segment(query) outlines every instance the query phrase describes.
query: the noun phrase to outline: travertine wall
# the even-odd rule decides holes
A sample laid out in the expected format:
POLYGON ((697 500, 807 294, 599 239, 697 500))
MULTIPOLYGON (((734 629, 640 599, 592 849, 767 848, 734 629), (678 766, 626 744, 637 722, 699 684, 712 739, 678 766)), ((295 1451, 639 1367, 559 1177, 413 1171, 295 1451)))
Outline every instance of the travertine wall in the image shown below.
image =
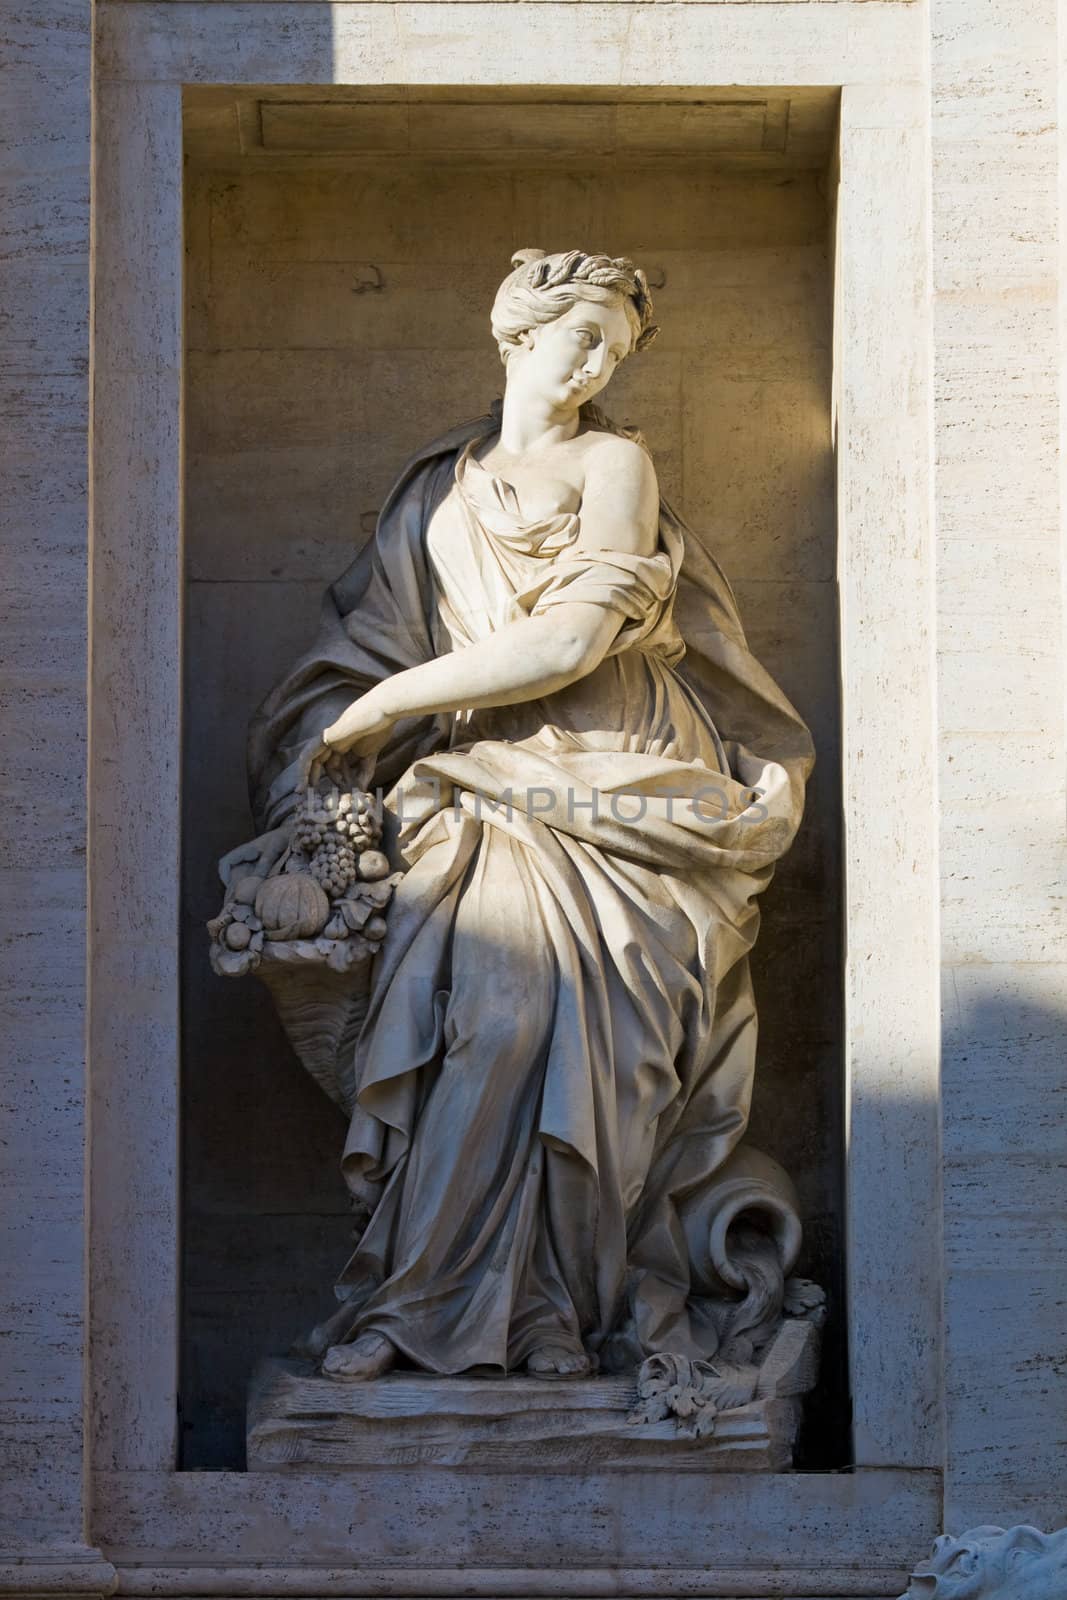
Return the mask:
POLYGON ((0 512, 4 523, 0 751, 0 1076, 0 1589, 10 1581, 15 1553, 37 1587, 62 1587, 87 1560, 98 1582, 109 1572, 84 1549, 83 1370, 86 1349, 84 1257, 86 833, 89 331, 89 241, 91 10, 89 0, 48 0, 41 4, 6 4, 0 15, 0 512))
MULTIPOLYGON (((945 993, 947 1523, 1063 1521, 1063 1117, 1067 951, 1060 896, 1064 870, 1061 567, 1056 466, 1058 351, 1056 308, 1056 5, 1053 0, 852 0, 619 6, 599 4, 477 6, 520 39, 498 81, 521 69, 532 82, 552 49, 551 18, 566 9, 568 68, 581 82, 628 81, 651 70, 681 83, 701 41, 733 62, 732 81, 874 84, 866 126, 874 127, 883 81, 917 74, 903 19, 929 44, 935 334, 935 502, 939 531, 945 993)), ((180 41, 183 63, 170 80, 212 79, 221 39, 228 38, 227 78, 261 81, 328 62, 342 81, 382 67, 391 82, 410 81, 409 63, 450 83, 477 76, 485 50, 462 5, 407 4, 391 24, 388 5, 112 4, 80 0, 5 0, 0 13, 2 111, 0 287, 4 318, 0 495, 5 521, 3 880, 3 1127, 0 1590, 101 1594, 114 1577, 86 1548, 84 1206, 85 731, 89 307, 90 11, 111 21, 98 69, 117 74, 115 40, 127 34, 130 85, 110 97, 116 124, 96 131, 104 147, 128 118, 151 131, 132 148, 110 203, 161 197, 178 161, 166 66, 180 41)), ((99 1429, 127 1471, 99 1477, 93 1529, 123 1565, 126 1592, 265 1591, 260 1557, 284 1565, 319 1518, 339 1529, 324 1587, 361 1556, 345 1484, 281 1509, 270 1484, 148 1471, 138 1453, 149 1414, 148 1466, 163 1461, 157 1395, 170 1407, 167 1334, 134 1314, 168 1283, 169 1215, 156 1190, 127 1194, 121 1185, 97 1287, 97 1314, 119 1301, 134 1373, 144 1374, 157 1350, 160 1381, 132 1394, 113 1383, 99 1429), (158 1259, 130 1234, 144 1217, 159 1223, 158 1259)), ((850 1592, 900 1592, 882 1557, 912 1540, 920 1500, 889 1496, 881 1477, 862 1473, 830 1481, 819 1476, 719 1488, 732 1559, 757 1549, 769 1592, 780 1590, 783 1551, 817 1550, 795 1595, 820 1583, 831 1553, 878 1568, 850 1592)), ((130 1170, 132 1141, 165 1141, 171 1130, 107 1121, 110 1062, 95 1059, 99 1171, 130 1170)), ((653 1548, 669 1584, 674 1517, 700 1541, 710 1526, 702 1503, 639 1492, 670 1512, 653 1548)), ((121 401, 135 435, 152 386, 96 369, 105 416, 121 401)), ((582 1501, 569 1520, 588 1512, 588 1552, 609 1572, 622 1534, 600 1504, 582 1501)), ((122 712, 107 676, 98 682, 97 767, 106 769, 122 712)), ((124 973, 136 968, 133 916, 93 929, 124 973)), ((463 1555, 477 1517, 457 1494, 451 1526, 463 1555)), ((141 326, 127 340, 143 375, 159 352, 141 326)), ((146 995, 112 984, 105 1001, 134 1016, 146 995)), ((167 298, 127 283, 125 303, 142 312, 167 298)), ((254 1110, 264 1099, 261 1078, 228 1083, 254 1110)), ((298 1113, 314 1114, 294 1071, 285 1091, 298 1113)), ((431 1540, 439 1527, 422 1501, 411 1521, 431 1540)), ((309 1154, 316 1161, 333 1134, 320 1122, 309 1154)), ((121 1063, 149 1081, 152 1053, 121 1063)), ((103 660, 118 661, 123 640, 107 639, 103 660)), ((891 1213, 892 1173, 876 1202, 891 1213)), ((172 774, 154 774, 169 807, 172 774)), ((160 619, 137 612, 138 638, 160 619)), ((173 468, 175 437, 154 470, 173 468)), ((102 1336, 96 1364, 118 1358, 102 1336)), ((483 1515, 512 1530, 494 1501, 483 1515)), ((159 242, 137 236, 138 261, 159 242)), ((108 531, 97 526, 97 568, 108 531)))
MULTIPOLYGON (((214 859, 247 834, 242 729, 254 704, 310 635, 324 583, 343 569, 373 526, 375 513, 405 456, 453 422, 482 413, 503 385, 487 309, 517 245, 563 248, 576 241, 638 258, 651 273, 662 331, 653 349, 627 365, 604 397, 608 411, 646 431, 665 493, 707 537, 734 582, 754 647, 814 726, 821 758, 804 835, 769 896, 757 967, 763 1043, 753 1138, 784 1160, 799 1181, 810 1234, 808 1268, 842 1300, 839 798, 834 506, 829 411, 828 223, 823 175, 610 169, 369 172, 311 158, 282 170, 187 170, 187 558, 185 864, 185 1350, 182 1391, 186 1464, 215 1466, 240 1459, 243 1392, 251 1362, 318 1316, 348 1245, 338 1117, 288 1055, 264 991, 211 978, 202 923, 218 906, 214 859)), ((828 1348, 826 1395, 814 1418, 812 1464, 844 1460, 840 1318, 828 1348)))
POLYGON ((957 1529, 986 1522, 1062 1525, 1067 1484, 1064 1284, 1067 1279, 1067 959, 1062 514, 1058 454, 1060 361, 1057 159, 1057 6, 1053 0, 931 0, 935 416, 943 961, 943 1081, 948 1429, 945 1525, 957 1529))

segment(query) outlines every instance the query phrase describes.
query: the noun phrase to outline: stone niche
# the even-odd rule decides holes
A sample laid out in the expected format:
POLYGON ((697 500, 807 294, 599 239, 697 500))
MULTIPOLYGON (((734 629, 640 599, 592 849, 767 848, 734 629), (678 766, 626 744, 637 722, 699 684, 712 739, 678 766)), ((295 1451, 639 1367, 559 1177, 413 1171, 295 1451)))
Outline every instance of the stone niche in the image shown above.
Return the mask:
POLYGON ((309 638, 324 585, 350 563, 407 454, 447 425, 482 413, 502 388, 487 312, 514 248, 581 246, 634 257, 650 274, 662 333, 653 348, 625 366, 605 396, 605 410, 645 431, 665 493, 706 536, 735 587, 753 647, 814 728, 819 759, 802 836, 767 895, 755 967, 762 1033, 752 1137, 796 1178, 807 1234, 800 1271, 827 1287, 831 1307, 819 1390, 809 1399, 798 1464, 823 1470, 848 1464, 844 1338, 840 775, 835 504, 831 424, 831 160, 838 97, 829 90, 599 90, 188 89, 185 93, 185 671, 183 923, 181 1466, 192 1470, 243 1465, 246 1392, 252 1369, 328 1310, 333 1279, 348 1253, 349 1210, 338 1168, 341 1116, 298 1067, 260 985, 223 983, 209 972, 204 921, 218 908, 217 857, 249 833, 243 762, 244 729, 254 705, 309 638))

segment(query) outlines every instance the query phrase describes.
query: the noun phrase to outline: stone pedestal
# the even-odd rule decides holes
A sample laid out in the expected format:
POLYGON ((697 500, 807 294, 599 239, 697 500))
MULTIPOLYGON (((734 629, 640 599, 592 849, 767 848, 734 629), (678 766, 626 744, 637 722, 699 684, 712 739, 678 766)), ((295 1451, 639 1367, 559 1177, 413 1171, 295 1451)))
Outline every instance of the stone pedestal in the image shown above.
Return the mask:
POLYGON ((310 1362, 271 1359, 260 1366, 253 1379, 248 1406, 247 1465, 253 1471, 357 1469, 406 1466, 489 1469, 500 1471, 581 1472, 639 1467, 701 1472, 779 1472, 789 1469, 801 1413, 801 1396, 813 1380, 818 1331, 808 1323, 787 1321, 768 1351, 752 1401, 717 1413, 712 1431, 696 1438, 684 1419, 635 1420, 638 1399, 635 1377, 600 1377, 575 1380, 490 1376, 440 1377, 418 1373, 394 1373, 369 1383, 318 1375, 310 1362))

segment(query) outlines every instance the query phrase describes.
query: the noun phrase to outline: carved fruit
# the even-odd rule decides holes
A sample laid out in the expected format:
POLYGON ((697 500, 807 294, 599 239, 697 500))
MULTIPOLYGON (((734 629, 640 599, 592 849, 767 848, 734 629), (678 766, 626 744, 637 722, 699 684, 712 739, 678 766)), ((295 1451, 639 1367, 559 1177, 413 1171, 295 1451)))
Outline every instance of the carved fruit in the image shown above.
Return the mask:
POLYGON ((390 866, 387 856, 381 851, 369 850, 361 853, 358 859, 358 867, 360 878, 369 881, 379 880, 389 876, 390 866))
POLYGON ((268 938, 273 941, 313 938, 321 932, 330 914, 330 905, 327 895, 315 880, 306 874, 283 875, 265 880, 261 885, 255 901, 255 914, 262 922, 268 938))
POLYGON ((244 950, 250 944, 252 936, 251 931, 245 923, 235 922, 225 929, 224 940, 229 949, 236 951, 244 950))
POLYGON ((253 875, 243 877, 236 885, 230 898, 238 905, 254 906, 260 888, 264 880, 260 877, 253 875))
POLYGON ((373 941, 377 942, 383 939, 387 930, 387 925, 385 919, 379 916, 372 916, 366 923, 363 930, 365 937, 373 941))

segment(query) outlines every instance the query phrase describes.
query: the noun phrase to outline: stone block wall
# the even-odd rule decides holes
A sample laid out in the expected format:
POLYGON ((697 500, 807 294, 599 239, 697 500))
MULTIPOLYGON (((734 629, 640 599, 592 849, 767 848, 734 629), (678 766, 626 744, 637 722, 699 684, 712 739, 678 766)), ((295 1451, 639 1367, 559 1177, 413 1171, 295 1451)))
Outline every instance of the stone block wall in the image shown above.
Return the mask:
POLYGON ((931 0, 934 326, 943 976, 943 1098, 948 1432, 946 1526, 1024 1521, 1051 1528, 1065 1521, 1067 1379, 1064 1283, 1067 1279, 1067 959, 1063 560, 1060 463, 1062 328, 1061 132, 1056 136, 1065 12, 1051 0, 931 0))
MULTIPOLYGON (((751 14, 772 18, 777 62, 804 82, 827 39, 860 36, 874 14, 918 16, 928 49, 935 326, 935 506, 939 530, 938 711, 942 755, 947 1428, 945 1524, 1063 1520, 1064 1166, 1062 1099, 1065 1021, 1061 488, 1054 450, 1060 425, 1063 121, 1056 90, 1067 29, 1057 0, 853 0, 624 7, 626 48, 612 41, 603 0, 594 27, 574 21, 574 70, 594 78, 604 57, 639 63, 650 14, 671 10, 679 57, 712 26, 744 41, 751 14)), ((0 956, 4 1057, 0 1248, 0 1591, 103 1594, 115 1574, 83 1544, 88 1516, 85 1259, 86 942, 89 937, 85 858, 89 560, 91 33, 93 14, 132 30, 155 60, 179 32, 189 40, 197 76, 211 77, 209 14, 233 11, 230 5, 6 0, 0 8, 2 54, 0 500, 5 526, 4 654, 3 941, 0 956)), ((250 1255, 274 1239, 291 1273, 294 1237, 268 1207, 273 1196, 303 1230, 305 1214, 255 1139, 281 1107, 290 1113, 294 1167, 320 1172, 335 1130, 272 1037, 263 1043, 278 1076, 268 1087, 240 1061, 224 1089, 254 1116, 246 1146, 255 1195, 208 1194, 209 1225, 230 1210, 236 1260, 250 1218, 250 1255)), ((272 488, 253 508, 218 485, 219 514, 256 521, 266 557, 275 539, 294 558, 280 511, 286 471, 311 515, 300 536, 331 542, 306 486, 326 479, 265 450, 253 467, 272 488)), ((388 6, 338 6, 308 5, 285 39, 295 61, 314 38, 336 41, 339 77, 374 50, 393 60, 365 17, 388 6)), ((277 1521, 274 1504, 227 1501, 247 1480, 179 1477, 176 1520, 184 1528, 197 1485, 223 1551, 277 1521)), ((199 623, 190 607, 189 649, 206 661, 222 636, 230 574, 189 568, 203 602, 199 623)), ((475 51, 452 24, 457 6, 404 8, 413 30, 430 33, 459 82, 475 51)), ((191 918, 208 897, 208 858, 242 827, 237 769, 219 784, 227 837, 199 843, 203 862, 188 880, 191 918)), ((246 1325, 291 1319, 300 1285, 280 1304, 275 1281, 242 1288, 246 1325)), ((242 6, 251 76, 268 79, 284 23, 264 46, 258 18, 287 7, 242 6)), ((269 673, 232 645, 217 665, 250 705, 269 673)), ((320 1251, 329 1260, 345 1224, 325 1184, 309 1197, 331 1235, 320 1251)), ((273 622, 279 655, 288 655, 305 623, 279 606, 273 622)), ((233 1309, 219 1280, 199 1285, 208 1325, 233 1309)), ((128 1481, 132 1514, 98 1507, 143 1539, 147 1518, 128 1481)), ((216 739, 228 751, 245 709, 231 706, 216 739)), ((103 724, 118 716, 107 680, 96 683, 103 724)), ((158 1580, 131 1569, 118 1541, 128 1592, 158 1580)), ((122 373, 97 374, 104 399, 127 388, 122 373)), ((99 1162, 122 1132, 97 1126, 99 1162)), ((336 463, 338 499, 353 488, 346 463, 336 463)), ((733 567, 751 617, 745 585, 767 577, 733 567)), ((271 583, 250 564, 248 594, 271 583)), ((322 579, 310 546, 309 595, 322 579)), ((202 1578, 226 1593, 229 1569, 202 1578)), ((541 6, 502 7, 522 21, 541 6)))
POLYGON ((0 1588, 9 1551, 37 1564, 36 1582, 58 1584, 83 1558, 85 1504, 82 1465, 86 1331, 84 1307, 86 833, 89 360, 91 7, 87 0, 51 0, 46 4, 6 4, 0 13, 0 511, 4 526, 0 747, 0 1036, 3 1059, 0 1095, 0 1588))

